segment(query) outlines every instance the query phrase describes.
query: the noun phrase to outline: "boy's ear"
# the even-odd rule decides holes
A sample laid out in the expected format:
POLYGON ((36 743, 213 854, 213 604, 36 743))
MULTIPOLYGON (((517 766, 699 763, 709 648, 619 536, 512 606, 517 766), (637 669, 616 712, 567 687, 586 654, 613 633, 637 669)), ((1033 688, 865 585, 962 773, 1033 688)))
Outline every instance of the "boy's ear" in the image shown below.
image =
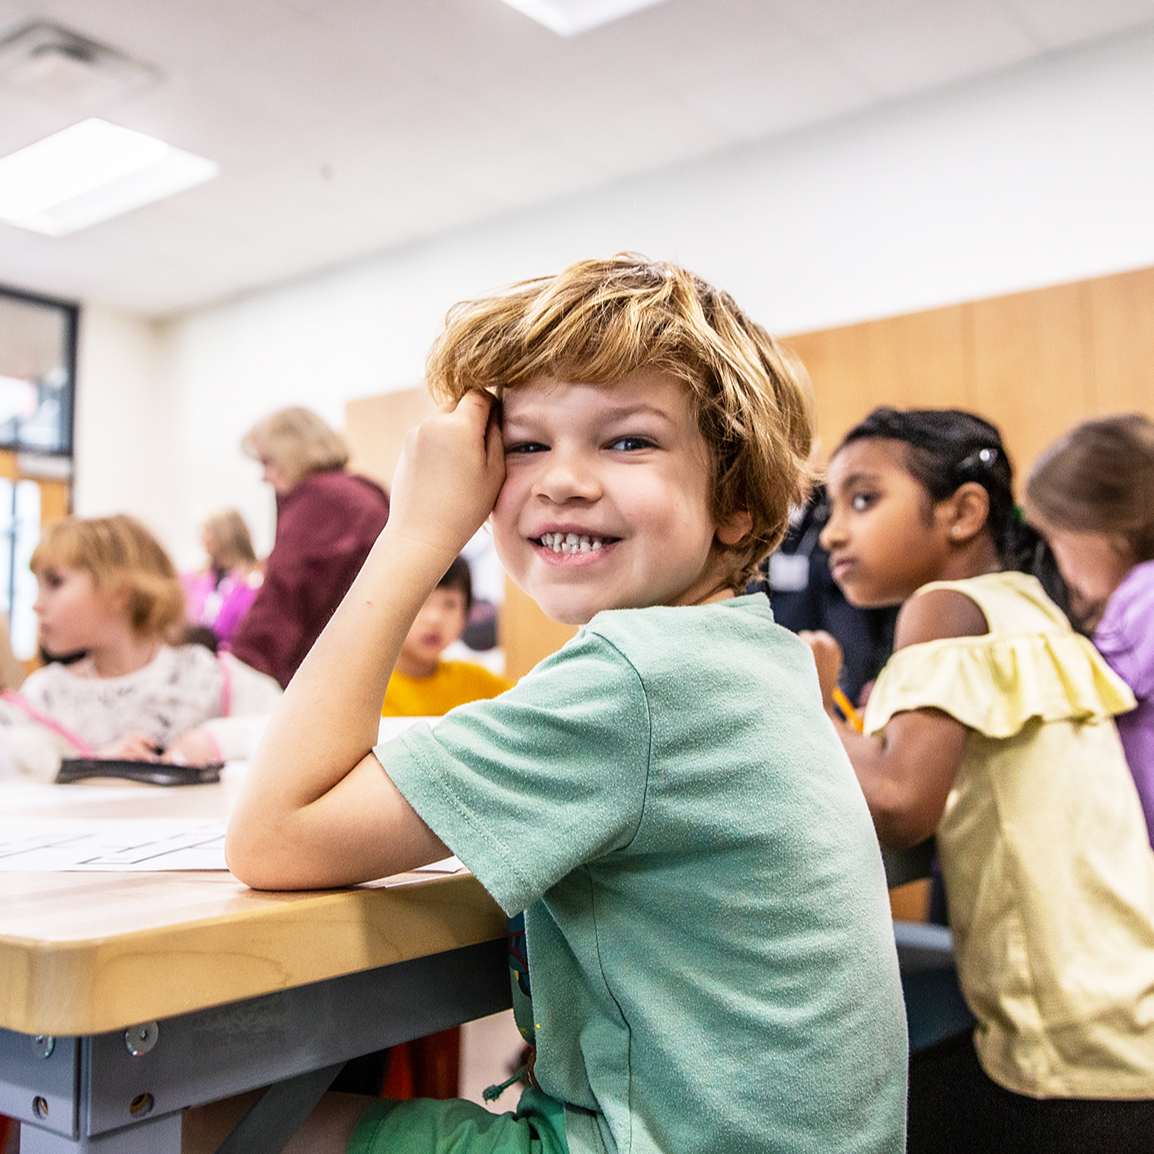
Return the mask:
POLYGON ((742 508, 732 513, 722 522, 717 525, 715 534, 719 542, 724 546, 731 547, 738 545, 752 530, 752 517, 748 509, 742 508))
POLYGON ((980 483, 970 481, 965 483, 940 505, 946 518, 951 544, 965 544, 983 531, 988 521, 990 506, 988 491, 980 483))

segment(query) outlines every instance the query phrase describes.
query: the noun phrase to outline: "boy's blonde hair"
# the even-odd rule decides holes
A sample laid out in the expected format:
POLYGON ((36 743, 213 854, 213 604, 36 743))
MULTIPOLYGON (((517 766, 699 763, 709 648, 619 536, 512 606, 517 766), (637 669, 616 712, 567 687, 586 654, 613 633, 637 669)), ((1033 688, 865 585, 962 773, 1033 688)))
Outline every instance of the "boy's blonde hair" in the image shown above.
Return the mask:
POLYGON ((651 366, 676 378, 688 387, 696 422, 709 449, 713 470, 711 515, 718 524, 747 509, 752 519, 752 532, 728 551, 730 587, 741 588, 786 532, 790 507, 803 505, 813 476, 807 463, 812 437, 812 397, 806 372, 797 360, 741 311, 730 296, 676 265, 651 261, 632 253, 575 263, 558 274, 521 282, 493 295, 457 304, 448 314, 446 328, 430 350, 426 373, 431 394, 439 401, 456 400, 475 387, 500 395, 541 375, 611 387, 638 370, 651 366))
POLYGON ((30 560, 30 568, 37 577, 48 568, 62 566, 88 572, 99 594, 111 598, 128 592, 128 620, 134 632, 141 637, 155 637, 171 642, 180 640, 184 622, 184 597, 180 580, 170 558, 156 539, 141 523, 125 514, 110 517, 85 519, 67 518, 46 525, 30 560))
POLYGON ((306 408, 295 406, 277 411, 257 422, 241 442, 242 452, 255 459, 267 458, 277 464, 293 487, 311 473, 345 467, 350 457, 349 445, 343 435, 335 431, 317 414, 306 408))
POLYGON ((248 527, 237 509, 226 509, 207 518, 203 525, 203 532, 212 539, 216 547, 209 561, 225 570, 244 564, 254 565, 257 559, 248 527))

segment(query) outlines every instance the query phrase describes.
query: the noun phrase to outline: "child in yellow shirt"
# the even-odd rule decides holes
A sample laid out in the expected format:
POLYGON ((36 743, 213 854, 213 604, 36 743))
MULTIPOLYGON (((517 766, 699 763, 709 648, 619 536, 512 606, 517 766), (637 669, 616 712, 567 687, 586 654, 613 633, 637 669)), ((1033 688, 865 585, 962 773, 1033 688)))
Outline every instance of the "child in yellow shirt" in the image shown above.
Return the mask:
POLYGON ((458 555, 420 610, 404 641, 385 694, 382 716, 440 716, 459 705, 478 700, 493 698, 511 687, 514 683, 473 662, 441 660, 441 653, 461 636, 466 626, 472 603, 471 574, 466 560, 458 555))

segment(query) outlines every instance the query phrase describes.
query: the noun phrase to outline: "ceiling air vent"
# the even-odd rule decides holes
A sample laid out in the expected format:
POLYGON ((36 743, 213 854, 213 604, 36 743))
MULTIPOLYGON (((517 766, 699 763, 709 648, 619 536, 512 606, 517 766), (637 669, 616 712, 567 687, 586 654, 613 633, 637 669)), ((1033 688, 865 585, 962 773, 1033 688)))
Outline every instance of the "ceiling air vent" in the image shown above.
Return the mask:
POLYGON ((159 71, 110 47, 48 22, 34 22, 23 26, 0 41, 0 83, 29 97, 42 99, 70 109, 85 110, 152 86, 162 80, 159 71))

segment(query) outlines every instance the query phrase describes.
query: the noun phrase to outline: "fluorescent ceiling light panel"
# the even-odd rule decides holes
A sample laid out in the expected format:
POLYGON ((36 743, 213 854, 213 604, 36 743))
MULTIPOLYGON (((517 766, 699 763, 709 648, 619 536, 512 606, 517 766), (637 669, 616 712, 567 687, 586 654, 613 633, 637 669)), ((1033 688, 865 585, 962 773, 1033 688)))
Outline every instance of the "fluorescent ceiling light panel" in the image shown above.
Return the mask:
POLYGON ((572 36, 664 1, 662 0, 504 0, 507 4, 562 36, 572 36))
POLYGON ((0 220, 51 236, 65 235, 127 212, 215 177, 220 169, 216 163, 175 148, 159 140, 93 117, 0 159, 0 220))

